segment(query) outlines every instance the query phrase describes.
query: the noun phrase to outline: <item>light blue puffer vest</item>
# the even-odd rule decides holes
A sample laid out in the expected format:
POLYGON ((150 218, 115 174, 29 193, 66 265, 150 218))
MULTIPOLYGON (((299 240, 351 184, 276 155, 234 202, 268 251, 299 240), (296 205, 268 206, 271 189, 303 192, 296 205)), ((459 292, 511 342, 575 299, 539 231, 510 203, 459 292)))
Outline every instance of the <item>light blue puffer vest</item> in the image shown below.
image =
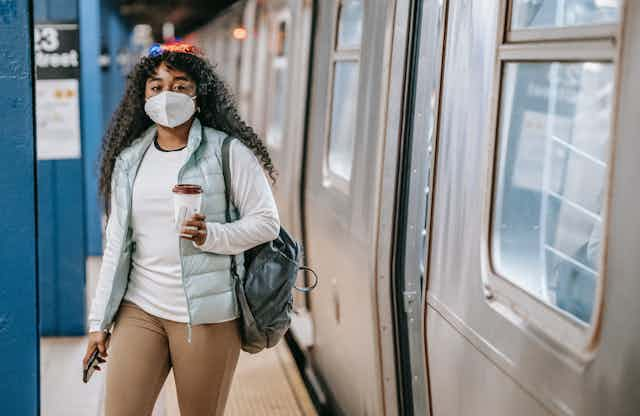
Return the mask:
MULTIPOLYGON (((233 287, 233 278, 230 271, 230 256, 207 252, 194 247, 191 241, 176 236, 179 240, 182 269, 182 281, 188 306, 189 317, 187 338, 191 343, 191 325, 226 321, 239 317, 239 310, 233 287)), ((121 249, 115 260, 114 276, 100 328, 104 329, 110 326, 123 298, 128 282, 132 253, 135 249, 135 242, 131 238, 133 233, 130 225, 131 211, 132 186, 144 153, 153 142, 157 130, 155 123, 145 131, 120 153, 116 161, 112 178, 112 197, 111 216, 116 216, 109 226, 114 228, 108 233, 119 242, 115 245, 121 249)), ((201 136, 201 122, 195 118, 188 136, 187 153, 185 163, 179 171, 176 183, 199 184, 203 189, 202 211, 206 216, 205 221, 225 223, 225 198, 221 159, 221 146, 226 134, 211 127, 204 127, 206 138, 201 136)), ((236 258, 239 276, 244 275, 243 254, 238 254, 236 258)), ((237 208, 233 207, 231 219, 235 220, 239 217, 237 208)))

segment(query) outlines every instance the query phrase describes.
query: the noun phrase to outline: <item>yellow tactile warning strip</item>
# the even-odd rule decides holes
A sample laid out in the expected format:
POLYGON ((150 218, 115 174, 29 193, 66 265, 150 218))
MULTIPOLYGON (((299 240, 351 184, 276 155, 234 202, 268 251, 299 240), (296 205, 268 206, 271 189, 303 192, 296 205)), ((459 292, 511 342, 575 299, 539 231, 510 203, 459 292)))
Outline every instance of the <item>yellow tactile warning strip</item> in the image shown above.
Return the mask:
POLYGON ((290 416, 313 416, 317 414, 309 397, 294 361, 284 341, 281 341, 277 346, 254 355, 242 352, 236 370, 225 412, 225 416, 290 416))

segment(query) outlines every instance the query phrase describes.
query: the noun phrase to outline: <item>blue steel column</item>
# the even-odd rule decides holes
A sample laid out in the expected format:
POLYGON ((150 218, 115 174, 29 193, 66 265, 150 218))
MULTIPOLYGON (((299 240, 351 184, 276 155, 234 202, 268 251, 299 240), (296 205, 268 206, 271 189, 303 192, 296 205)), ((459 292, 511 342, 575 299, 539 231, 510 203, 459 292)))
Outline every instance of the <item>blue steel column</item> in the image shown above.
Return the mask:
POLYGON ((102 228, 101 219, 102 211, 99 206, 98 187, 98 173, 97 165, 103 131, 102 106, 103 101, 101 75, 98 63, 101 41, 100 0, 83 0, 78 2, 79 10, 80 44, 81 79, 81 122, 82 142, 84 158, 85 193, 86 212, 87 256, 102 256, 102 228))
POLYGON ((130 29, 124 21, 117 8, 108 1, 102 15, 105 27, 105 32, 102 37, 109 48, 111 64, 108 70, 104 72, 104 79, 105 83, 103 107, 104 123, 105 128, 123 95, 125 87, 125 76, 122 72, 121 65, 117 62, 119 49, 128 46, 129 33, 130 29))
MULTIPOLYGON (((48 159, 38 160, 37 170, 38 198, 38 231, 39 267, 40 332, 41 336, 76 336, 85 334, 85 261, 86 257, 85 230, 84 162, 82 157, 66 159, 48 159)), ((76 0, 34 0, 34 23, 78 23, 78 5, 76 0)), ((81 146, 82 154, 86 150, 81 146)))
POLYGON ((31 2, 27 0, 0 0, 0 98, 0 140, 2 144, 0 155, 0 259, 2 270, 0 274, 0 355, 2 362, 0 366, 0 415, 39 415, 39 348, 38 335, 37 242, 35 170, 36 170, 33 93, 32 38, 33 28, 31 2))

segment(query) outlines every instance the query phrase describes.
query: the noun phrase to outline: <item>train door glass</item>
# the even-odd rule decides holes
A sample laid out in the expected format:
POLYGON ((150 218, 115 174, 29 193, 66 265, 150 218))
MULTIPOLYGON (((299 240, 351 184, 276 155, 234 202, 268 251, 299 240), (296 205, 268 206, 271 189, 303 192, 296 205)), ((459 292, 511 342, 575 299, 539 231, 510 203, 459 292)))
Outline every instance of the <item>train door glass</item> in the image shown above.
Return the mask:
POLYGON ((515 0, 511 4, 511 15, 505 19, 505 41, 498 48, 497 87, 493 121, 497 142, 488 179, 492 192, 486 200, 485 229, 487 266, 483 275, 487 298, 498 303, 537 328, 584 359, 594 339, 603 284, 600 269, 604 237, 612 123, 611 118, 614 94, 617 25, 601 25, 618 19, 616 1, 586 2, 577 0, 524 2, 515 0), (555 30, 535 28, 549 25, 583 25, 555 30), (524 31, 517 29, 525 24, 532 27, 524 31), (527 8, 528 18, 523 18, 523 8, 527 8))
POLYGON ((547 303, 558 307, 584 322, 591 322, 601 249, 602 221, 601 215, 606 181, 613 80, 612 65, 592 62, 580 63, 554 63, 508 63, 504 66, 502 104, 500 119, 497 182, 493 211, 492 242, 493 264, 496 272, 547 303))
POLYGON ((511 24, 512 29, 520 28, 572 26, 614 23, 618 18, 619 7, 616 0, 514 0, 511 24))
POLYGON ((270 88, 271 92, 270 97, 271 102, 268 108, 269 116, 267 128, 266 140, 268 145, 273 148, 280 148, 282 142, 286 120, 286 100, 288 89, 288 84, 287 80, 288 74, 288 57, 287 57, 289 38, 288 34, 289 18, 289 14, 288 10, 283 10, 276 18, 272 27, 271 32, 272 52, 270 88))
POLYGON ((358 0, 346 0, 341 2, 337 12, 338 27, 334 50, 332 56, 332 87, 328 151, 325 172, 326 179, 340 189, 348 192, 348 182, 350 181, 353 156, 358 90, 359 66, 359 51, 361 39, 363 14, 362 9, 362 2, 358 0))

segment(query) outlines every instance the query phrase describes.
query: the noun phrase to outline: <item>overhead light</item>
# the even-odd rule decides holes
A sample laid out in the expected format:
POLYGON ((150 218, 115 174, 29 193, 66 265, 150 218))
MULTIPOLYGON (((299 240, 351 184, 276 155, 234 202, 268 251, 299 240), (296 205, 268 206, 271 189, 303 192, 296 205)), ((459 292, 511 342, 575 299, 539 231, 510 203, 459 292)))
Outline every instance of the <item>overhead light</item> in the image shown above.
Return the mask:
POLYGON ((104 70, 108 69, 111 63, 111 58, 108 52, 109 51, 103 51, 98 57, 98 63, 100 68, 104 70))
POLYGON ((152 27, 147 24, 138 24, 134 26, 132 33, 132 43, 137 46, 146 46, 150 45, 153 41, 153 36, 152 27))
POLYGON ((246 39, 248 34, 246 29, 243 27, 236 27, 235 29, 234 27, 232 34, 234 38, 238 40, 242 40, 246 39))
POLYGON ((171 22, 164 22, 162 26, 162 33, 163 41, 166 42, 170 41, 175 39, 175 27, 173 23, 171 22))

